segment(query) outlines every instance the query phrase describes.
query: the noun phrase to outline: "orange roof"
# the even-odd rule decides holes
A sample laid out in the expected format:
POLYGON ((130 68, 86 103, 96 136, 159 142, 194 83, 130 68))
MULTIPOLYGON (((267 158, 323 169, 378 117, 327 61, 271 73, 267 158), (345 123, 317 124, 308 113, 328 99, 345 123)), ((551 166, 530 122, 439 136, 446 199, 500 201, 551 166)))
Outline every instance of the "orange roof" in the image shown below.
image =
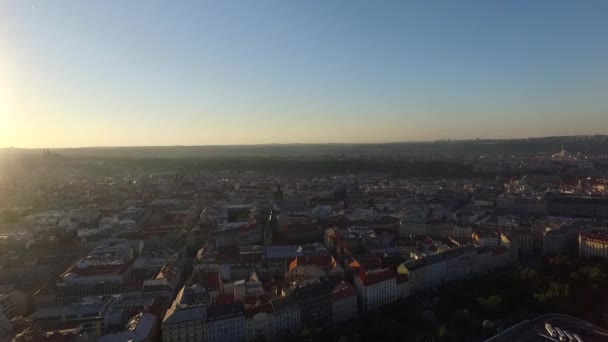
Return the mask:
POLYGON ((289 270, 290 271, 294 269, 298 266, 309 265, 313 265, 328 271, 334 268, 336 264, 335 259, 331 256, 321 255, 316 256, 305 256, 297 257, 290 263, 289 270))
POLYGON ((366 286, 374 285, 388 280, 396 278, 395 274, 390 268, 377 272, 370 272, 372 273, 367 272, 362 269, 361 268, 359 272, 358 277, 363 285, 366 286))

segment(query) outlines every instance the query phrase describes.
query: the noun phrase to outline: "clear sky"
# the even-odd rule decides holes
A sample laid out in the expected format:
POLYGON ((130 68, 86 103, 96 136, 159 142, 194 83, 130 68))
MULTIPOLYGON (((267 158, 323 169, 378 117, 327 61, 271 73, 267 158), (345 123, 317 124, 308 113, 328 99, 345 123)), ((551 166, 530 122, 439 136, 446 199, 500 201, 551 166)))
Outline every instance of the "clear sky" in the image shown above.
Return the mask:
POLYGON ((608 0, 421 1, 267 0, 169 1, 135 0, 0 0, 0 147, 52 147, 134 145, 180 145, 333 142, 375 142, 475 138, 495 138, 608 133, 608 0))

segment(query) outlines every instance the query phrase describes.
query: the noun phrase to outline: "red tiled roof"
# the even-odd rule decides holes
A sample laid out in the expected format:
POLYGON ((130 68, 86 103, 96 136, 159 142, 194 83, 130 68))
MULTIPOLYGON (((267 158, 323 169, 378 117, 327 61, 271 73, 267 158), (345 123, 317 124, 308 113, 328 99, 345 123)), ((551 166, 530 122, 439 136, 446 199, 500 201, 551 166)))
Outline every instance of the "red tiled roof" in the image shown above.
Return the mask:
POLYGON ((592 231, 590 232, 581 232, 580 235, 582 239, 587 240, 595 240, 595 241, 603 243, 608 242, 608 233, 601 231, 592 231))
POLYGON ((219 290, 219 282, 220 284, 219 278, 219 274, 217 273, 207 273, 205 277, 202 282, 202 285, 209 290, 219 290))
POLYGON ((364 286, 368 286, 380 283, 395 278, 395 273, 391 269, 387 269, 382 271, 374 272, 367 272, 361 269, 359 272, 358 277, 364 286))
POLYGON ((358 261, 361 265, 361 266, 368 270, 379 269, 383 267, 381 259, 378 257, 366 257, 368 258, 363 258, 358 261))
POLYGON ((314 256, 307 256, 297 257, 290 263, 289 270, 292 270, 298 266, 305 265, 313 265, 318 267, 326 271, 329 271, 335 267, 336 263, 335 259, 331 256, 323 255, 316 255, 314 256))
POLYGON ((250 319, 257 314, 261 312, 264 312, 268 314, 272 314, 274 310, 273 309, 272 305, 270 303, 266 303, 261 305, 252 307, 246 308, 244 313, 245 315, 245 319, 250 319))
POLYGON ((356 291, 354 287, 350 283, 342 281, 336 285, 332 293, 332 300, 333 302, 356 296, 356 291))
POLYGON ((219 304, 232 304, 234 301, 234 296, 229 294, 222 294, 224 295, 219 295, 216 299, 216 303, 219 304))

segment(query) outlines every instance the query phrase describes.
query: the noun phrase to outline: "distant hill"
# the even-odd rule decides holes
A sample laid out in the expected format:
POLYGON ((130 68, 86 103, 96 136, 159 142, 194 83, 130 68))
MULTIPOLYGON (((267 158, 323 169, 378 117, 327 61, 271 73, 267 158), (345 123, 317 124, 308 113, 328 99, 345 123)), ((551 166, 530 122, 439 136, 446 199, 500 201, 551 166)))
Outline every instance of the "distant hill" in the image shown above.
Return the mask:
MULTIPOLYGON (((238 157, 273 157, 334 156, 358 154, 368 156, 407 155, 411 156, 449 154, 449 155, 491 153, 516 154, 520 156, 557 152, 563 147, 572 153, 580 152, 585 153, 606 153, 608 149, 608 135, 596 135, 594 136, 570 136, 498 140, 471 140, 420 142, 407 142, 372 144, 278 144, 256 145, 194 146, 160 146, 138 147, 93 147, 58 149, 52 149, 52 152, 66 157, 105 158, 181 158, 238 157)), ((29 149, 7 148, 0 150, 0 155, 42 155, 42 149, 29 149)))

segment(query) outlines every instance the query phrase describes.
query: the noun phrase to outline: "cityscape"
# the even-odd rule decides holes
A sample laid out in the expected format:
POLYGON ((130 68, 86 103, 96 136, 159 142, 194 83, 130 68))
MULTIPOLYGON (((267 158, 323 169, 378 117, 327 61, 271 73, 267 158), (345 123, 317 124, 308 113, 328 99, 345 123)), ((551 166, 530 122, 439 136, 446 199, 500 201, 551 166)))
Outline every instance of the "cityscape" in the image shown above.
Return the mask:
MULTIPOLYGON (((429 143, 417 148, 408 144, 379 148, 391 154, 374 153, 379 146, 260 146, 255 157, 246 147, 232 147, 232 157, 133 159, 128 148, 105 148, 86 158, 87 151, 44 149, 39 151, 3 149, 0 187, 2 316, 2 340, 12 341, 248 341, 371 340, 379 337, 397 340, 543 341, 560 340, 557 332, 588 342, 608 339, 608 300, 603 291, 608 282, 608 160, 606 135, 515 141, 462 141, 429 143), (539 152, 524 148, 554 144, 554 151, 539 152), (478 152, 490 143, 494 152, 478 152), (582 149, 566 151, 567 145, 582 149)), ((161 147, 146 153, 167 153, 161 147)))
POLYGON ((80 0, 1 0, 0 13, 0 342, 595 342, 608 340, 608 1, 358 0, 80 0))

